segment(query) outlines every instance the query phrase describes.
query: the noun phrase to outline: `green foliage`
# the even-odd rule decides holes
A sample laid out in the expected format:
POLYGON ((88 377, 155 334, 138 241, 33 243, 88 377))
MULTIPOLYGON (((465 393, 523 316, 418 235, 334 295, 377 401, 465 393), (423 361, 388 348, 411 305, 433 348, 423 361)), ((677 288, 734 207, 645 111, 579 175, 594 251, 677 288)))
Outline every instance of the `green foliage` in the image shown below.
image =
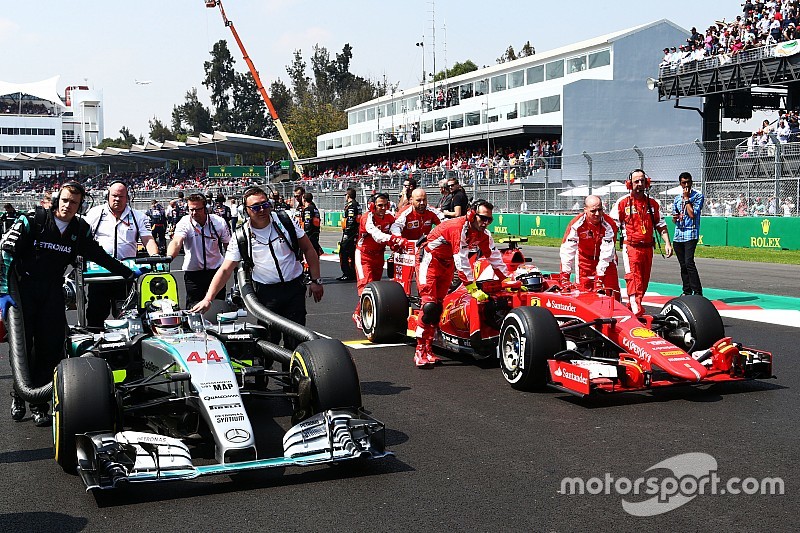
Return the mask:
POLYGON ((314 103, 309 100, 298 105, 293 112, 291 121, 285 124, 287 132, 299 157, 310 157, 316 154, 316 137, 322 133, 332 131, 344 129, 347 127, 347 121, 346 114, 329 103, 314 103))
POLYGON ((185 103, 179 106, 174 106, 172 116, 172 130, 175 135, 183 135, 185 138, 187 134, 196 135, 200 133, 213 131, 212 121, 210 112, 199 100, 197 94, 197 89, 193 87, 190 91, 187 91, 185 98, 185 103))
POLYGON ((478 67, 471 60, 467 60, 462 63, 457 62, 450 68, 446 72, 443 70, 438 73, 434 76, 434 81, 440 81, 478 70, 478 67))
POLYGON ((535 49, 530 43, 530 41, 526 41, 526 42, 522 47, 519 54, 516 53, 513 46, 509 45, 505 52, 495 61, 499 64, 518 59, 531 56, 535 54, 535 49))
POLYGON ((213 59, 204 63, 205 78, 202 84, 210 91, 211 102, 214 109, 213 121, 216 128, 225 131, 234 131, 231 126, 230 96, 235 82, 234 60, 228 48, 225 40, 221 40, 214 44, 211 53, 213 59))
POLYGON ((166 140, 175 140, 175 137, 169 128, 162 123, 156 116, 149 120, 150 133, 149 138, 158 142, 163 142, 166 140))
MULTIPOLYGON (((119 130, 120 137, 114 139, 108 138, 103 139, 96 147, 100 149, 104 149, 109 147, 129 149, 132 145, 137 143, 136 137, 132 135, 129 129, 125 125, 119 130)), ((139 144, 143 144, 143 141, 139 140, 139 144)))

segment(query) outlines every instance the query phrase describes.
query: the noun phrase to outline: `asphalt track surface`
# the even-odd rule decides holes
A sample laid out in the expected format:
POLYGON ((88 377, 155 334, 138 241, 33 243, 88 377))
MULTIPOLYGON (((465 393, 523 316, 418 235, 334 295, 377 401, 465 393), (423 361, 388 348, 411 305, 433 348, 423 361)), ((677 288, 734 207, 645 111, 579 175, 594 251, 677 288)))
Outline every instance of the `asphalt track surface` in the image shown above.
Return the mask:
MULTIPOLYGON (((451 357, 433 370, 417 370, 412 363, 413 346, 372 347, 355 342, 351 350, 360 374, 364 406, 387 425, 387 444, 396 456, 366 464, 268 470, 246 475, 205 477, 189 482, 144 485, 98 494, 85 493, 79 477, 64 474, 53 460, 50 429, 34 427, 29 417, 15 424, 8 415, 11 381, 6 344, 0 350, 0 468, 3 489, 0 493, 0 531, 113 531, 126 529, 172 531, 407 531, 459 529, 473 531, 637 531, 652 529, 720 531, 797 530, 798 480, 797 448, 800 365, 797 328, 724 318, 726 330, 737 341, 774 352, 777 379, 699 389, 682 388, 584 401, 560 392, 522 393, 507 385, 495 365, 451 357), (640 502, 650 496, 620 495, 612 487, 608 494, 567 495, 559 493, 563 477, 634 479, 655 475, 663 483, 671 472, 650 467, 673 456, 693 452, 708 454, 716 460, 719 479, 780 477, 784 482, 784 495, 698 495, 676 509, 651 517, 635 517, 623 510, 622 501, 640 502)), ((698 260, 701 277, 707 287, 800 297, 795 266, 698 260)), ((363 339, 350 318, 356 299, 354 283, 329 282, 322 303, 308 303, 310 327, 348 342, 363 339)), ((262 416, 265 432, 280 438, 279 426, 288 426, 287 406, 276 402, 258 405, 277 417, 262 416)), ((678 279, 677 262, 657 259, 652 280, 674 284, 678 279)), ((557 268, 556 249, 526 249, 544 271, 557 268)), ((337 263, 323 262, 323 276, 330 281, 340 274, 337 263)), ((335 235, 323 235, 323 246, 332 247, 335 235)))

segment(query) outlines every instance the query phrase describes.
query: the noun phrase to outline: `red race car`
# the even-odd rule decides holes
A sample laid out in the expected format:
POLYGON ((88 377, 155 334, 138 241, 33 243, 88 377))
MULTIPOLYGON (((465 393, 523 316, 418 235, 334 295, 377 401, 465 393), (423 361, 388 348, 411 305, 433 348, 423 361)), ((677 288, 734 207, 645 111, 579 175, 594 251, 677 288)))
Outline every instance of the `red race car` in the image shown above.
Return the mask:
MULTIPOLYGON (((611 294, 582 291, 542 273, 527 261, 516 245, 517 239, 502 253, 512 275, 502 282, 495 278, 486 258, 474 260, 477 285, 491 297, 480 304, 458 282, 444 300, 434 345, 447 350, 471 354, 477 358, 498 357, 503 376, 515 389, 532 390, 548 386, 580 396, 606 392, 638 391, 679 384, 706 384, 772 377, 772 353, 743 346, 726 337, 722 319, 713 304, 702 296, 683 296, 672 299, 656 315, 646 315, 641 321, 611 294)), ((412 279, 416 252, 411 247, 403 253, 395 254, 394 281, 372 282, 365 288, 361 300, 363 332, 373 342, 387 341, 399 335, 413 335, 420 315, 419 300, 413 293, 412 279)))

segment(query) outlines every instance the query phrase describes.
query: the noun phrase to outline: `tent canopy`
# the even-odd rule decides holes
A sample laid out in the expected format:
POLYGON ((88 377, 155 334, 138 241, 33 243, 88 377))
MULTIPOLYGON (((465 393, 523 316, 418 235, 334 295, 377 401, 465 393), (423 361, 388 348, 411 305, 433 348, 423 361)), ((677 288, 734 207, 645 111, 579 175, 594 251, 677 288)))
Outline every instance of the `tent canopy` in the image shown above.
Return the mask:
POLYGON ((60 76, 55 76, 48 79, 36 82, 24 83, 15 83, 0 81, 0 96, 4 96, 19 93, 31 95, 51 102, 61 107, 66 107, 57 92, 57 83, 60 76))

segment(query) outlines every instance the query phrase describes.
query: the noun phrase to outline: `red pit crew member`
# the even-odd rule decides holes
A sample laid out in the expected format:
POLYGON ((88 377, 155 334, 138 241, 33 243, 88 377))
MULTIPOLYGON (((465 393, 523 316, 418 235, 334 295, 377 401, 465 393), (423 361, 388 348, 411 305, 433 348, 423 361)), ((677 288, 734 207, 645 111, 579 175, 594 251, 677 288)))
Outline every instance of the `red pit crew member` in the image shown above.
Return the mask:
POLYGON ((391 234, 401 236, 407 240, 415 242, 425 235, 429 234, 433 227, 441 223, 444 219, 444 215, 439 211, 427 205, 427 198, 425 189, 418 188, 413 190, 411 194, 410 203, 400 210, 396 217, 394 222, 391 227, 391 234))
POLYGON ((466 216, 446 220, 431 231, 418 264, 417 275, 422 314, 417 329, 417 347, 415 352, 414 361, 417 367, 431 366, 440 360, 433 354, 431 345, 442 311, 442 302, 450 287, 455 269, 471 295, 479 302, 487 301, 488 295, 477 288, 473 271, 469 258, 470 249, 478 249, 482 257, 486 257, 500 278, 505 279, 509 273, 500 253, 495 246, 493 239, 487 228, 492 221, 493 205, 486 200, 476 200, 468 210, 466 216))
POLYGON ((568 285, 574 262, 576 265, 576 283, 583 291, 601 291, 607 288, 613 290, 618 299, 620 290, 618 278, 616 254, 615 250, 616 224, 608 215, 604 214, 601 198, 594 195, 586 196, 584 204, 584 213, 576 216, 569 222, 560 248, 561 266, 561 280, 563 285, 568 285))
POLYGON ((388 243, 393 249, 402 249, 408 241, 401 237, 390 235, 390 229, 395 220, 393 216, 387 212, 389 205, 389 196, 385 193, 376 193, 369 203, 367 213, 360 218, 359 237, 356 248, 355 261, 357 284, 358 303, 352 317, 357 327, 361 330, 362 324, 360 313, 360 300, 363 290, 369 282, 381 280, 384 267, 384 252, 388 243))
POLYGON ((623 237, 622 254, 629 305, 636 317, 642 317, 644 313, 642 301, 649 284, 655 243, 654 238, 654 229, 660 233, 664 241, 664 249, 667 259, 673 254, 666 225, 661 212, 659 203, 645 192, 650 186, 650 179, 642 169, 636 169, 627 178, 626 185, 631 192, 617 201, 610 214, 617 224, 623 237))

